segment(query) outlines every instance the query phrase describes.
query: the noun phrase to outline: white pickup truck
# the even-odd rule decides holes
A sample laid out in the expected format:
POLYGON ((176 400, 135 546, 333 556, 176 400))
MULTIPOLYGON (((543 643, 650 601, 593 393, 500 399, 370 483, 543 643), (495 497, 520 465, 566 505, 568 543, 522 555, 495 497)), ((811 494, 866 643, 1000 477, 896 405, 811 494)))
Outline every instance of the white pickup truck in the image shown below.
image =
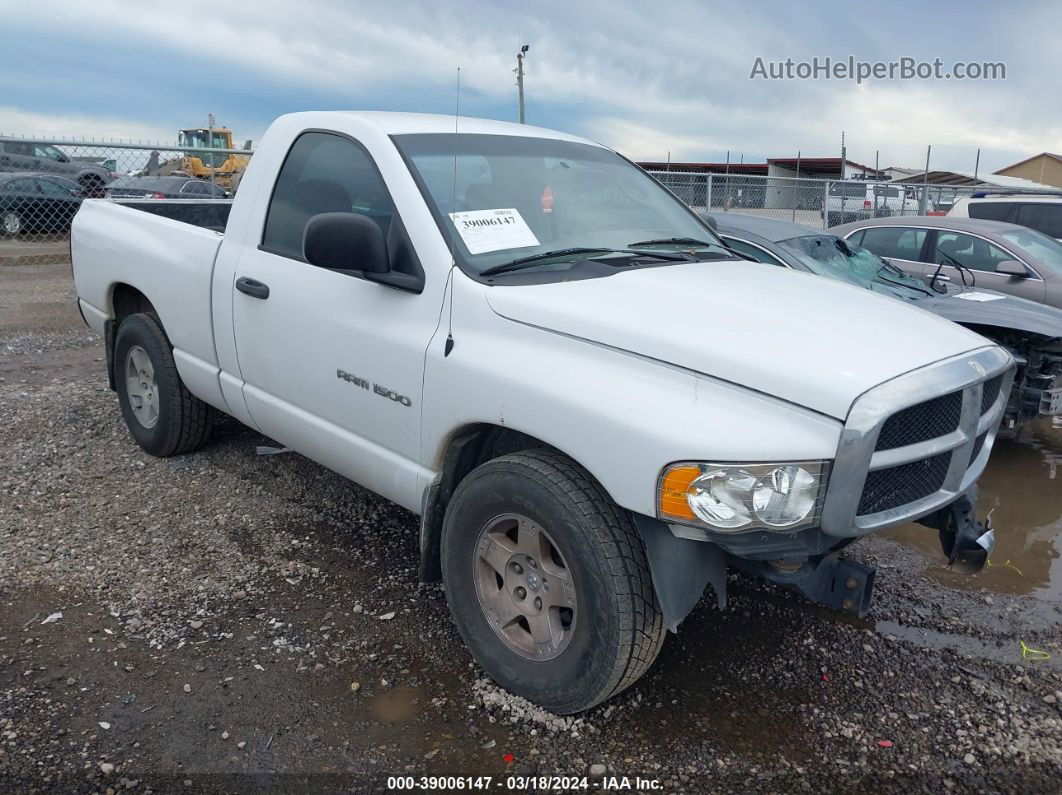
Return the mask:
POLYGON ((109 376, 134 441, 153 456, 184 454, 206 443, 216 411, 224 412, 419 515, 423 578, 442 578, 458 630, 480 665, 504 687, 562 714, 584 710, 635 682, 657 657, 667 628, 675 629, 710 585, 723 604, 728 566, 738 566, 843 611, 865 614, 875 572, 837 553, 863 535, 916 519, 938 530, 951 562, 976 569, 992 549, 993 532, 972 515, 976 481, 986 464, 1015 369, 1009 353, 953 323, 855 287, 736 259, 703 221, 640 169, 606 147, 560 133, 514 124, 409 114, 321 112, 286 115, 270 126, 232 203, 85 201, 72 227, 73 270, 80 311, 105 340, 109 376))

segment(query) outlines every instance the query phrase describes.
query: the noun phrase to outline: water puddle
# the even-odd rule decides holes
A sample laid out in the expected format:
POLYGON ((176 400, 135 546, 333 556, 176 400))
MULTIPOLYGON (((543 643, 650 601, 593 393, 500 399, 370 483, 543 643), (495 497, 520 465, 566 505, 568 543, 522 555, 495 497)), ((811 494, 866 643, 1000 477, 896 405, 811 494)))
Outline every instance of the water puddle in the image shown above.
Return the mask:
POLYGON ((930 562, 929 575, 950 588, 973 590, 985 589, 997 593, 1031 596, 1048 601, 1062 601, 1062 418, 1040 420, 1022 431, 1017 440, 997 441, 988 466, 980 481, 979 516, 991 511, 997 539, 995 551, 989 564, 982 572, 971 576, 956 573, 945 567, 936 532, 917 524, 905 525, 884 535, 925 554, 930 562))
POLYGON ((1053 656, 1041 657, 1044 652, 1026 647, 1024 655, 1021 641, 1008 641, 1004 643, 987 643, 971 636, 940 632, 935 630, 909 626, 891 621, 876 621, 874 631, 883 636, 892 636, 926 649, 937 650, 952 650, 963 656, 978 659, 985 659, 1006 664, 1045 665, 1055 669, 1062 668, 1059 658, 1053 656))
POLYGON ((417 717, 423 709, 422 696, 420 688, 404 685, 397 685, 391 689, 383 691, 371 697, 368 702, 369 711, 378 719, 390 723, 409 721, 417 717))

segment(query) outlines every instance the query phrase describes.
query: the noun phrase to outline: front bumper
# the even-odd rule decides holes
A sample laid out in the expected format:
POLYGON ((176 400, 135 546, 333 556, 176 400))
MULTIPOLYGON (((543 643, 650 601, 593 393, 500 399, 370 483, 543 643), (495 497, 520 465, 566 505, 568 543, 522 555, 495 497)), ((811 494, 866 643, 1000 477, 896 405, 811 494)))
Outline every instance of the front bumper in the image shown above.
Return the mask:
POLYGON ((726 568, 734 565, 801 593, 813 601, 862 617, 869 610, 874 574, 871 568, 838 558, 838 553, 858 537, 914 520, 938 530, 949 564, 962 571, 977 571, 985 564, 995 543, 990 521, 978 522, 975 515, 976 482, 984 470, 1008 399, 1015 371, 1015 360, 1004 350, 993 345, 916 370, 867 391, 855 401, 843 429, 827 489, 820 527, 787 533, 753 530, 730 534, 711 532, 639 516, 634 517, 646 545, 655 588, 668 625, 674 631, 710 583, 721 607, 726 605, 726 568), (888 495, 866 500, 874 474, 891 472, 922 480, 923 491, 897 480, 904 499, 890 504, 888 495), (953 427, 939 420, 907 430, 899 420, 917 422, 921 406, 928 412, 946 398, 959 415, 953 427), (933 466, 935 480, 926 479, 933 466))

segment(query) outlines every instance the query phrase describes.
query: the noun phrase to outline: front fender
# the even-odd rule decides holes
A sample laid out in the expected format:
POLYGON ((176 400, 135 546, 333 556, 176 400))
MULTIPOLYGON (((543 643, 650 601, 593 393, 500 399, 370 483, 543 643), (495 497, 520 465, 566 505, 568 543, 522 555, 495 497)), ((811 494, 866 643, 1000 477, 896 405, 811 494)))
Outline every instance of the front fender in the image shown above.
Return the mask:
POLYGON ((832 418, 744 388, 620 351, 501 318, 489 310, 485 301, 459 296, 457 306, 468 312, 453 330, 454 347, 447 357, 441 344, 429 347, 425 370, 423 460, 439 472, 447 442, 459 428, 480 422, 524 432, 568 454, 588 470, 622 508, 655 517, 657 480, 664 466, 677 461, 757 461, 833 459, 842 425, 832 418))

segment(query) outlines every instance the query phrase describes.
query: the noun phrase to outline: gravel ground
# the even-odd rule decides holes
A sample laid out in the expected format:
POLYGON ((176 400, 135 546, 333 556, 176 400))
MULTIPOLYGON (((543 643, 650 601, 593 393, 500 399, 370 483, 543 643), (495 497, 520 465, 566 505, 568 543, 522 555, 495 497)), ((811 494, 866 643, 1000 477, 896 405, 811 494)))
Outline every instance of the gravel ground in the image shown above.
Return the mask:
POLYGON ((735 574, 726 611, 705 600, 669 640, 652 672, 621 696, 576 718, 553 716, 500 690, 471 662, 448 616, 442 588, 417 583, 417 519, 294 453, 261 457, 254 448, 271 442, 230 420, 220 425, 205 451, 169 460, 153 459, 131 443, 104 375, 100 347, 76 315, 67 265, 0 267, 0 788, 9 791, 382 791, 389 775, 440 776, 570 775, 587 777, 591 792, 608 776, 653 779, 665 791, 747 791, 1058 792, 1062 766, 1062 611, 1057 601, 942 586, 923 553, 888 539, 869 539, 853 548, 851 557, 879 567, 873 620, 854 620, 814 607, 778 589, 735 574), (1047 661, 1021 657, 1021 643, 1051 655, 1047 661))

